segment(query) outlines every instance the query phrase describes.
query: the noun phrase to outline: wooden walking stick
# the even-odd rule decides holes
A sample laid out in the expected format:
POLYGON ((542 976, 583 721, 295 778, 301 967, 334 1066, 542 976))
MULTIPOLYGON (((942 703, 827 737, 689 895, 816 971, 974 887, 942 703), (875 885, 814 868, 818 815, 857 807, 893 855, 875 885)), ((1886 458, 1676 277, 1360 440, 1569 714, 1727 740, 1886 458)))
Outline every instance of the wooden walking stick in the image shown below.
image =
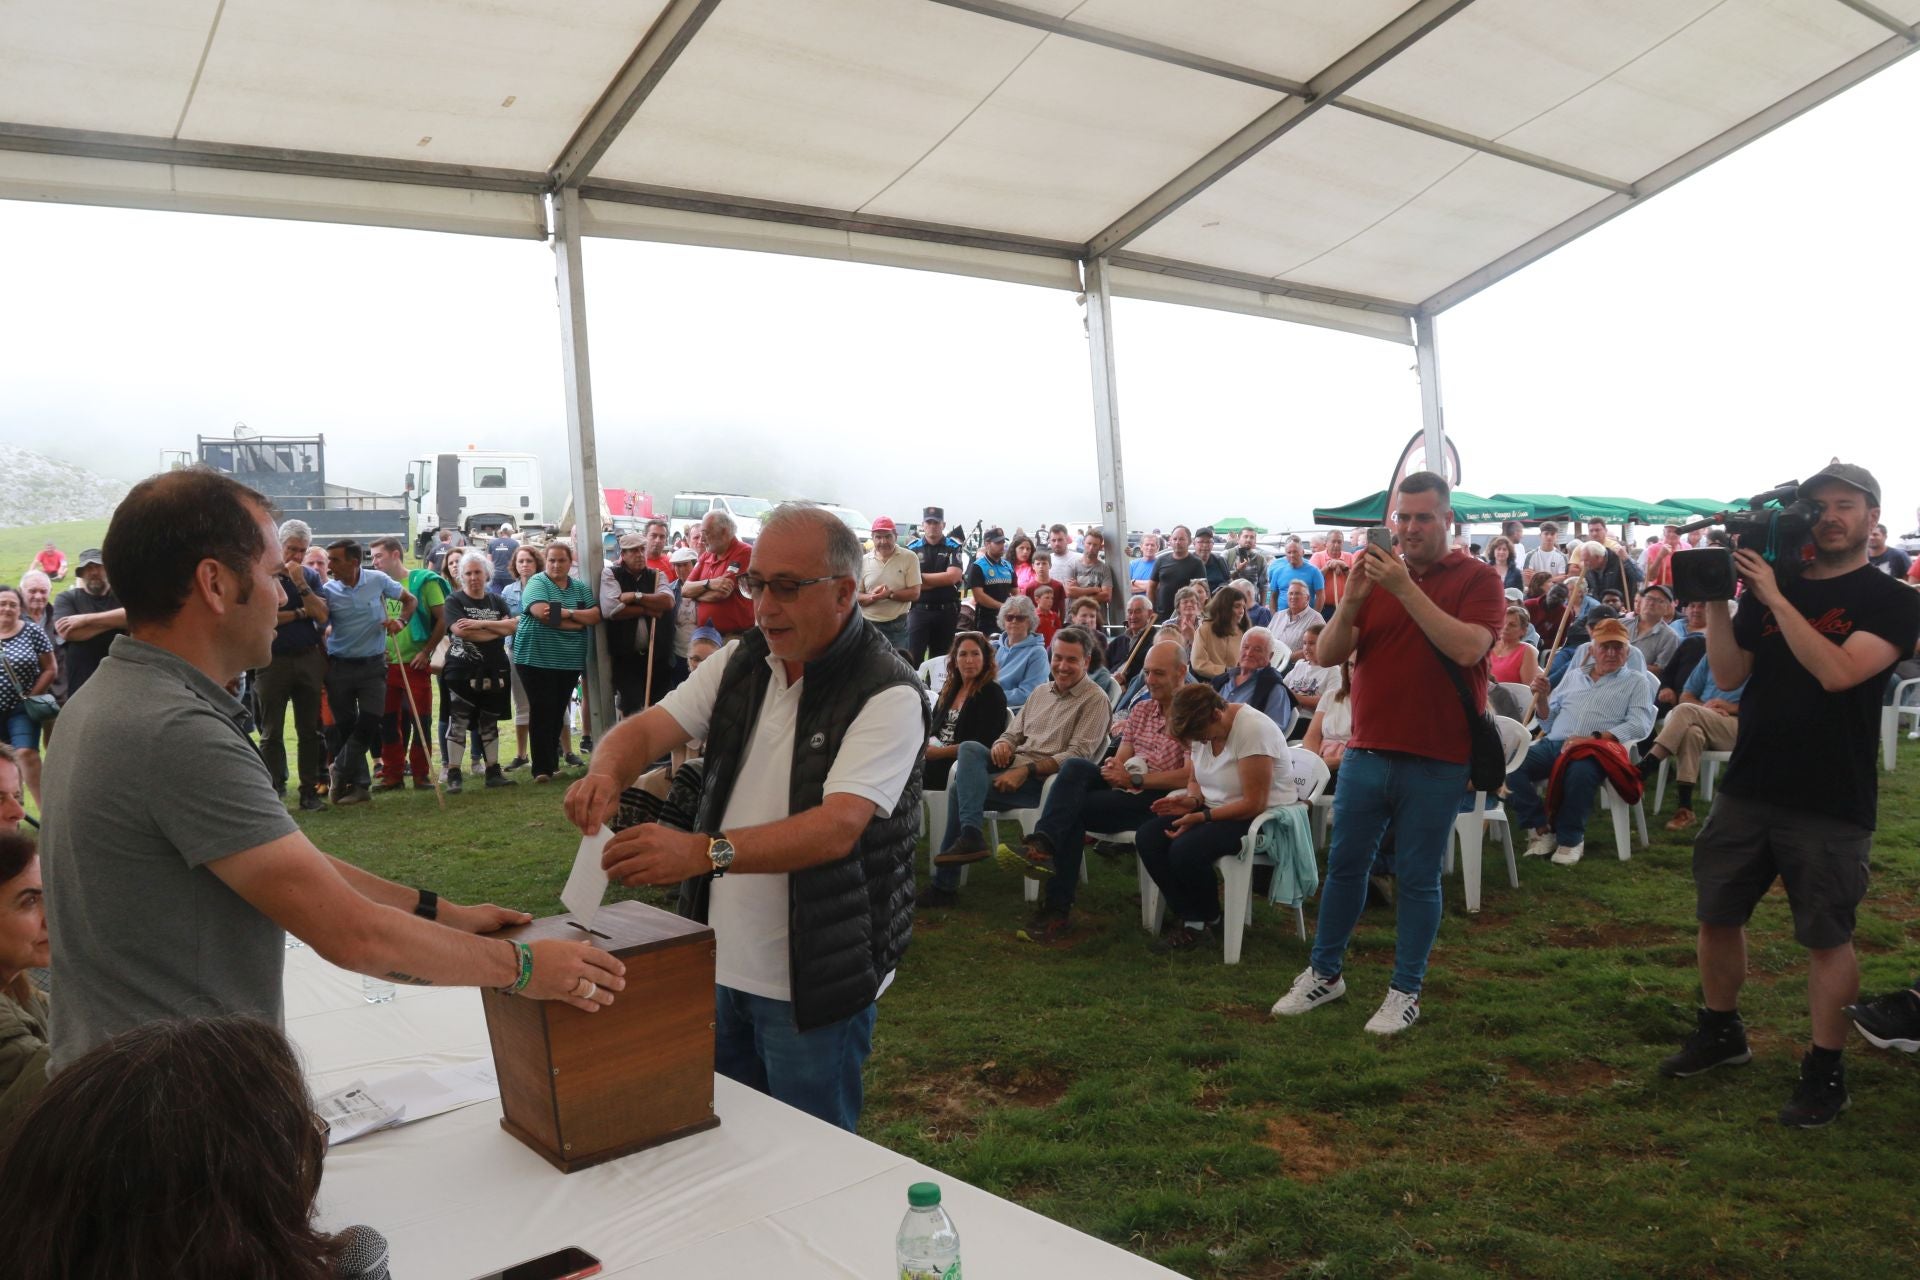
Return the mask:
POLYGON ((657 642, 657 629, 658 615, 654 615, 649 618, 649 640, 644 694, 643 695, 643 708, 648 708, 652 706, 651 690, 658 651, 654 647, 657 642))
POLYGON ((1584 580, 1576 579, 1570 587, 1553 643, 1546 657, 1545 666, 1550 669, 1553 660, 1561 646, 1570 620, 1585 592, 1584 580))
MULTIPOLYGON (((403 690, 418 735, 423 744, 431 744, 432 740, 426 735, 417 704, 411 690, 408 669, 403 670, 403 690)), ((444 809, 445 803, 441 780, 438 774, 430 768, 429 772, 435 795, 440 808, 444 809)))

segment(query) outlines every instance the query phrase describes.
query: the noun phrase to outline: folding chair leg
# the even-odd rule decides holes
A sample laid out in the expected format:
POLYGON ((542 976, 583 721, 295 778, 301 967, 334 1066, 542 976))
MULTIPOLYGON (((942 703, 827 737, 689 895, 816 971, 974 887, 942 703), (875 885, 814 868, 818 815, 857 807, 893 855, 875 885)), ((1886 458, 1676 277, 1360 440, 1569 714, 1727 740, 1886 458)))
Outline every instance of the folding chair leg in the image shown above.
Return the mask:
POLYGON ((1297 933, 1300 940, 1304 943, 1308 938, 1304 909, 1304 900, 1293 907, 1296 915, 1297 933))
POLYGON ((1613 798, 1608 805, 1610 811, 1618 858, 1623 861, 1630 859, 1631 855, 1630 814, 1626 805, 1617 798, 1613 798))
POLYGON ((1156 937, 1160 930, 1162 915, 1162 904, 1159 889, 1142 861, 1136 855, 1137 873, 1141 907, 1141 921, 1143 929, 1156 937))
POLYGON ((1659 763, 1657 771, 1654 802, 1652 810, 1656 815, 1662 811, 1664 802, 1664 797, 1669 769, 1672 762, 1671 757, 1662 757, 1659 763))
POLYGON ((1899 714, 1897 707, 1882 707, 1881 728, 1881 744, 1882 764, 1884 771, 1891 771, 1895 768, 1896 754, 1896 743, 1899 714))
POLYGON ((1643 801, 1636 801, 1632 806, 1632 816, 1643 848, 1650 847, 1650 840, 1645 809, 1643 801))
POLYGON ((1224 884, 1223 899, 1223 956, 1225 965, 1239 964, 1251 905, 1252 881, 1252 864, 1238 857, 1231 856, 1220 860, 1219 867, 1224 884))
POLYGON ((1701 793, 1703 802, 1710 805, 1713 798, 1717 771, 1719 764, 1717 760, 1709 758, 1703 761, 1701 780, 1701 793))
POLYGON ((1502 816, 1499 825, 1500 835, 1509 874, 1510 888, 1519 889, 1515 850, 1511 832, 1511 824, 1502 810, 1502 816))
POLYGON ((1460 815, 1456 818, 1455 831, 1459 847, 1467 913, 1478 913, 1481 907, 1482 859, 1484 840, 1484 820, 1477 810, 1471 813, 1460 815))

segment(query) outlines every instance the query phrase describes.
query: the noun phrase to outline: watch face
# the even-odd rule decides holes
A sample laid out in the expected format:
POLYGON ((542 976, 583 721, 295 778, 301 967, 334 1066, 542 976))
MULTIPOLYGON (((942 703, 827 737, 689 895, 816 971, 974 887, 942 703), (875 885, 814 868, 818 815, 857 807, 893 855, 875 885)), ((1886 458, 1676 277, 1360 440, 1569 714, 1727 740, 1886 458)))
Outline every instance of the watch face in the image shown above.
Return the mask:
POLYGON ((722 869, 729 867, 734 858, 734 849, 730 842, 724 839, 715 839, 710 846, 710 858, 715 867, 722 869))

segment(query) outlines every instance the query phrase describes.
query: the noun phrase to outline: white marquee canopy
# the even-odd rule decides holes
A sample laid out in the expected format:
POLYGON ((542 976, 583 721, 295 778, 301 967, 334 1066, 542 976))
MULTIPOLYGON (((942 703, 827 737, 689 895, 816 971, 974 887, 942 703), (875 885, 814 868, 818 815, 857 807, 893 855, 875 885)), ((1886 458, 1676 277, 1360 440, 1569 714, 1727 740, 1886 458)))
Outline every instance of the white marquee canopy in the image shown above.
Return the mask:
POLYGON ((328 221, 552 240, 558 260, 576 510, 588 511, 597 486, 579 247, 581 234, 782 252, 980 276, 1086 293, 1103 508, 1125 530, 1108 300, 1115 295, 1214 307, 1336 328, 1418 346, 1429 457, 1439 457, 1440 409, 1431 317, 1915 50, 1920 0, 565 0, 0 0, 0 197, 328 221))

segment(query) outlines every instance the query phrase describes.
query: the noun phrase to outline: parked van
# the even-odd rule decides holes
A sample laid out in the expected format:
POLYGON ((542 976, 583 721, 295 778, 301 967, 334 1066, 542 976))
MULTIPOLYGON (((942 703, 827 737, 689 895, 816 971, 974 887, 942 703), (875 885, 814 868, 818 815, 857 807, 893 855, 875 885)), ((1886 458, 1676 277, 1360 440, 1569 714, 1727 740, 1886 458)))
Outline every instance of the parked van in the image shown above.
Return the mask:
POLYGON ((737 538, 750 542, 758 537, 761 520, 776 504, 768 500, 744 495, 706 492, 677 493, 673 499, 669 517, 670 535, 679 535, 699 524, 710 511, 725 511, 734 519, 737 538))

